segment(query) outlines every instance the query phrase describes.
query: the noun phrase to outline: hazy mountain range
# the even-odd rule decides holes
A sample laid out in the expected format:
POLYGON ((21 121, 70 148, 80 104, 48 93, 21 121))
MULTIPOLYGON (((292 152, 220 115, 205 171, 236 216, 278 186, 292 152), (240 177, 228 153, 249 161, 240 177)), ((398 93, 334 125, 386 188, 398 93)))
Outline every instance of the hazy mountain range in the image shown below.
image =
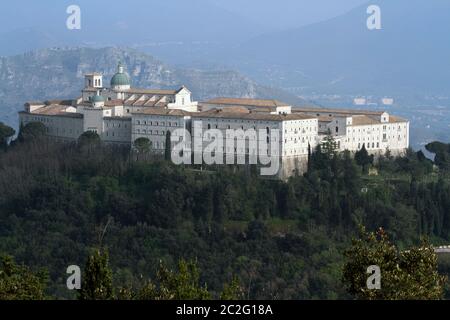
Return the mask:
POLYGON ((234 52, 233 59, 237 64, 245 67, 248 72, 271 84, 283 87, 301 87, 308 91, 333 93, 396 94, 407 94, 416 93, 429 94, 450 93, 450 43, 447 39, 450 32, 450 0, 376 0, 369 3, 378 5, 381 9, 382 30, 369 31, 366 25, 367 16, 367 5, 360 6, 345 14, 327 21, 300 28, 260 36, 247 42, 234 52))
POLYGON ((31 1, 17 0, 6 5, 10 11, 18 14, 5 17, 3 23, 6 30, 0 34, 0 43, 9 44, 0 46, 0 55, 8 55, 21 53, 25 50, 32 50, 55 46, 122 46, 143 45, 156 43, 189 42, 228 43, 247 39, 270 30, 264 26, 218 6, 209 0, 192 0, 188 1, 172 0, 128 0, 125 5, 104 0, 79 0, 75 2, 81 8, 81 30, 70 30, 66 28, 66 21, 69 16, 66 12, 68 6, 75 3, 72 1, 31 1), (20 23, 17 28, 10 29, 10 25, 17 25, 17 18, 20 17, 20 23))
POLYGON ((0 35, 0 55, 16 54, 32 49, 56 46, 125 46, 137 48, 172 64, 207 68, 220 66, 240 70, 261 82, 272 86, 297 89, 296 93, 369 94, 387 95, 400 94, 446 94, 450 92, 450 88, 447 84, 450 77, 450 42, 445 40, 450 31, 450 0, 374 0, 358 6, 347 13, 342 13, 365 0, 343 0, 338 3, 328 0, 321 0, 314 4, 308 4, 304 1, 282 0, 279 4, 266 0, 259 3, 252 0, 239 5, 236 0, 226 2, 222 0, 193 0, 188 2, 177 0, 129 0, 126 5, 111 5, 105 0, 92 1, 84 0, 76 1, 82 10, 82 30, 70 31, 65 28, 66 8, 71 2, 66 0, 55 3, 18 0, 7 5, 10 11, 20 13, 21 28, 11 29, 17 19, 7 15, 4 21, 6 31, 0 35), (366 26, 368 4, 375 4, 381 7, 382 30, 369 31, 366 26), (341 14, 325 21, 304 25, 334 14, 341 14), (297 14, 299 27, 276 31, 295 24, 297 14), (284 14, 289 22, 281 23, 284 14), (321 10, 328 13, 319 14, 321 10))
POLYGON ((132 49, 112 48, 95 49, 87 48, 67 49, 45 49, 0 59, 0 120, 6 121, 12 125, 17 126, 17 111, 21 110, 25 102, 31 100, 43 101, 47 99, 54 99, 75 98, 80 96, 80 91, 84 84, 84 74, 95 71, 103 73, 105 84, 109 84, 109 80, 116 71, 118 62, 122 61, 126 66, 134 87, 143 88, 177 88, 185 84, 193 93, 194 98, 201 101, 210 98, 219 96, 275 98, 297 105, 307 104, 302 99, 278 89, 261 86, 254 81, 234 71, 224 70, 213 70, 183 69, 170 66, 148 55, 132 49))

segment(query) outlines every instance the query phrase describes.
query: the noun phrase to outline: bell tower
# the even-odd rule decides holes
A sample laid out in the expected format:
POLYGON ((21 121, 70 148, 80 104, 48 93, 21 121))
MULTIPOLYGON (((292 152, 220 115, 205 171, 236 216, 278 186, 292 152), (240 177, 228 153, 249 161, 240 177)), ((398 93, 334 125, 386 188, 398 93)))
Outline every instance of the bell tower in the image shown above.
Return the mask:
POLYGON ((93 73, 89 74, 86 74, 85 77, 85 88, 103 88, 103 79, 102 74, 98 73, 93 73))

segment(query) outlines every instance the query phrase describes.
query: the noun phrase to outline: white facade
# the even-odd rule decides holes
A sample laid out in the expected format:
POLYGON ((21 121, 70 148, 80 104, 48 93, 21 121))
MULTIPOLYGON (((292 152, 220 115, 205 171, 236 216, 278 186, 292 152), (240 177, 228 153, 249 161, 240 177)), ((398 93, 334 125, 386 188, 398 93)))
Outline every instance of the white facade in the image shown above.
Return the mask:
POLYGON ((308 152, 322 142, 326 134, 331 133, 336 139, 339 150, 359 151, 364 145, 369 152, 376 154, 384 153, 388 149, 396 154, 403 154, 409 146, 409 122, 385 112, 313 108, 294 108, 287 104, 274 100, 241 99, 237 98, 217 98, 201 104, 192 100, 192 93, 184 86, 177 90, 145 89, 132 88, 122 67, 119 67, 117 76, 111 83, 111 88, 104 88, 102 75, 97 73, 86 75, 85 85, 80 98, 68 101, 29 102, 19 114, 21 123, 40 122, 45 125, 49 136, 63 140, 76 140, 85 131, 96 131, 104 142, 131 145, 139 138, 149 138, 153 151, 162 152, 166 149, 167 134, 169 130, 173 140, 175 130, 184 129, 188 134, 178 138, 191 147, 195 138, 201 138, 201 145, 193 145, 194 152, 204 150, 215 140, 213 136, 219 133, 223 140, 217 153, 225 156, 253 156, 255 151, 252 146, 265 146, 265 152, 270 155, 269 145, 276 145, 278 154, 283 164, 279 176, 288 177, 297 169, 304 172, 306 165, 308 152), (233 145, 227 145, 226 138, 233 138, 233 145), (277 136, 271 133, 277 131, 277 136))
POLYGON ((133 114, 131 132, 131 141, 135 141, 139 138, 147 138, 150 142, 152 150, 162 153, 166 148, 167 132, 170 131, 173 137, 175 129, 186 129, 189 133, 190 129, 190 117, 188 114, 181 111, 159 109, 157 110, 145 111, 133 114))

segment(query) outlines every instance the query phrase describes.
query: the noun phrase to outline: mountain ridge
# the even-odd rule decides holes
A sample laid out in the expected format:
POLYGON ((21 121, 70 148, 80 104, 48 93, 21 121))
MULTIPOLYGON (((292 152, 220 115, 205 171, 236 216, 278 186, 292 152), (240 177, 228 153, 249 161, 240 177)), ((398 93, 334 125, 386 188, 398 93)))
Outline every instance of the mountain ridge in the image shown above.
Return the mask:
MULTIPOLYGON (((326 93, 355 94, 376 94, 449 93, 449 88, 444 83, 449 80, 450 64, 447 58, 450 54, 450 46, 445 39, 450 31, 450 2, 442 0, 436 0, 431 3, 418 0, 407 1, 401 0, 392 1, 376 0, 369 3, 380 6, 381 12, 382 30, 369 31, 366 25, 368 5, 363 5, 341 16, 300 28, 258 36, 242 45, 234 54, 234 61, 240 60, 243 65, 253 63, 254 71, 246 73, 254 77, 259 76, 266 83, 279 87, 300 87, 326 93)), ((252 67, 246 67, 251 71, 252 67)))
POLYGON ((0 103, 2 107, 2 119, 10 123, 17 122, 17 111, 21 110, 24 102, 30 100, 65 99, 78 97, 84 84, 84 74, 96 71, 103 73, 105 86, 109 85, 110 78, 116 72, 117 64, 121 60, 126 66, 134 87, 163 89, 176 88, 185 85, 193 92, 194 99, 200 101, 219 96, 226 96, 256 98, 276 98, 292 104, 300 105, 308 104, 298 97, 275 88, 261 86, 251 79, 235 71, 229 70, 216 70, 184 69, 170 66, 152 56, 133 49, 112 47, 98 49, 88 48, 62 48, 42 49, 11 57, 0 57, 0 103))

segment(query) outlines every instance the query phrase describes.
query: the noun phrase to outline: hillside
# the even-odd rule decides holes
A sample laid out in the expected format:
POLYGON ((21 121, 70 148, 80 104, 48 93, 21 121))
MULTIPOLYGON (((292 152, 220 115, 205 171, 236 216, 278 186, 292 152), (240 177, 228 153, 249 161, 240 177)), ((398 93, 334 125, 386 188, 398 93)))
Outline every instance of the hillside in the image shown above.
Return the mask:
MULTIPOLYGON (((0 257, 4 254, 13 255, 19 264, 23 263, 37 270, 44 267, 49 273, 49 294, 57 298, 74 298, 74 294, 66 289, 66 267, 72 264, 83 266, 90 251, 101 243, 109 251, 115 279, 118 286, 142 286, 144 277, 154 278, 160 260, 172 268, 179 259, 196 260, 202 272, 201 282, 209 284, 207 289, 217 293, 235 275, 243 286, 246 299, 341 299, 350 298, 342 283, 343 252, 357 234, 359 222, 372 231, 383 227, 395 243, 403 248, 419 243, 420 235, 427 235, 434 245, 448 244, 450 236, 450 214, 449 145, 435 143, 429 149, 439 154, 437 164, 442 170, 438 176, 433 168, 433 164, 419 153, 409 153, 406 158, 384 159, 377 166, 379 176, 368 176, 363 168, 348 155, 336 156, 320 152, 311 154, 310 171, 304 176, 297 176, 285 182, 262 179, 251 170, 231 166, 203 167, 177 166, 149 154, 147 161, 138 161, 128 150, 83 142, 78 145, 50 143, 28 136, 22 143, 20 139, 5 152, 0 149, 0 257)), ((448 259, 440 264, 441 274, 449 274, 450 266, 448 259)))
POLYGON ((134 87, 165 88, 176 88, 184 84, 193 92, 195 100, 201 100, 219 96, 274 98, 298 105, 304 102, 300 99, 281 90, 261 86, 252 80, 234 71, 224 70, 213 70, 183 69, 170 66, 150 56, 131 49, 113 48, 94 49, 90 48, 44 49, 10 57, 4 57, 0 59, 0 118, 15 126, 17 121, 16 111, 21 110, 24 102, 30 100, 41 100, 59 98, 73 98, 79 96, 83 83, 83 74, 95 71, 104 73, 106 84, 116 71, 118 61, 122 61, 126 65, 134 87))

